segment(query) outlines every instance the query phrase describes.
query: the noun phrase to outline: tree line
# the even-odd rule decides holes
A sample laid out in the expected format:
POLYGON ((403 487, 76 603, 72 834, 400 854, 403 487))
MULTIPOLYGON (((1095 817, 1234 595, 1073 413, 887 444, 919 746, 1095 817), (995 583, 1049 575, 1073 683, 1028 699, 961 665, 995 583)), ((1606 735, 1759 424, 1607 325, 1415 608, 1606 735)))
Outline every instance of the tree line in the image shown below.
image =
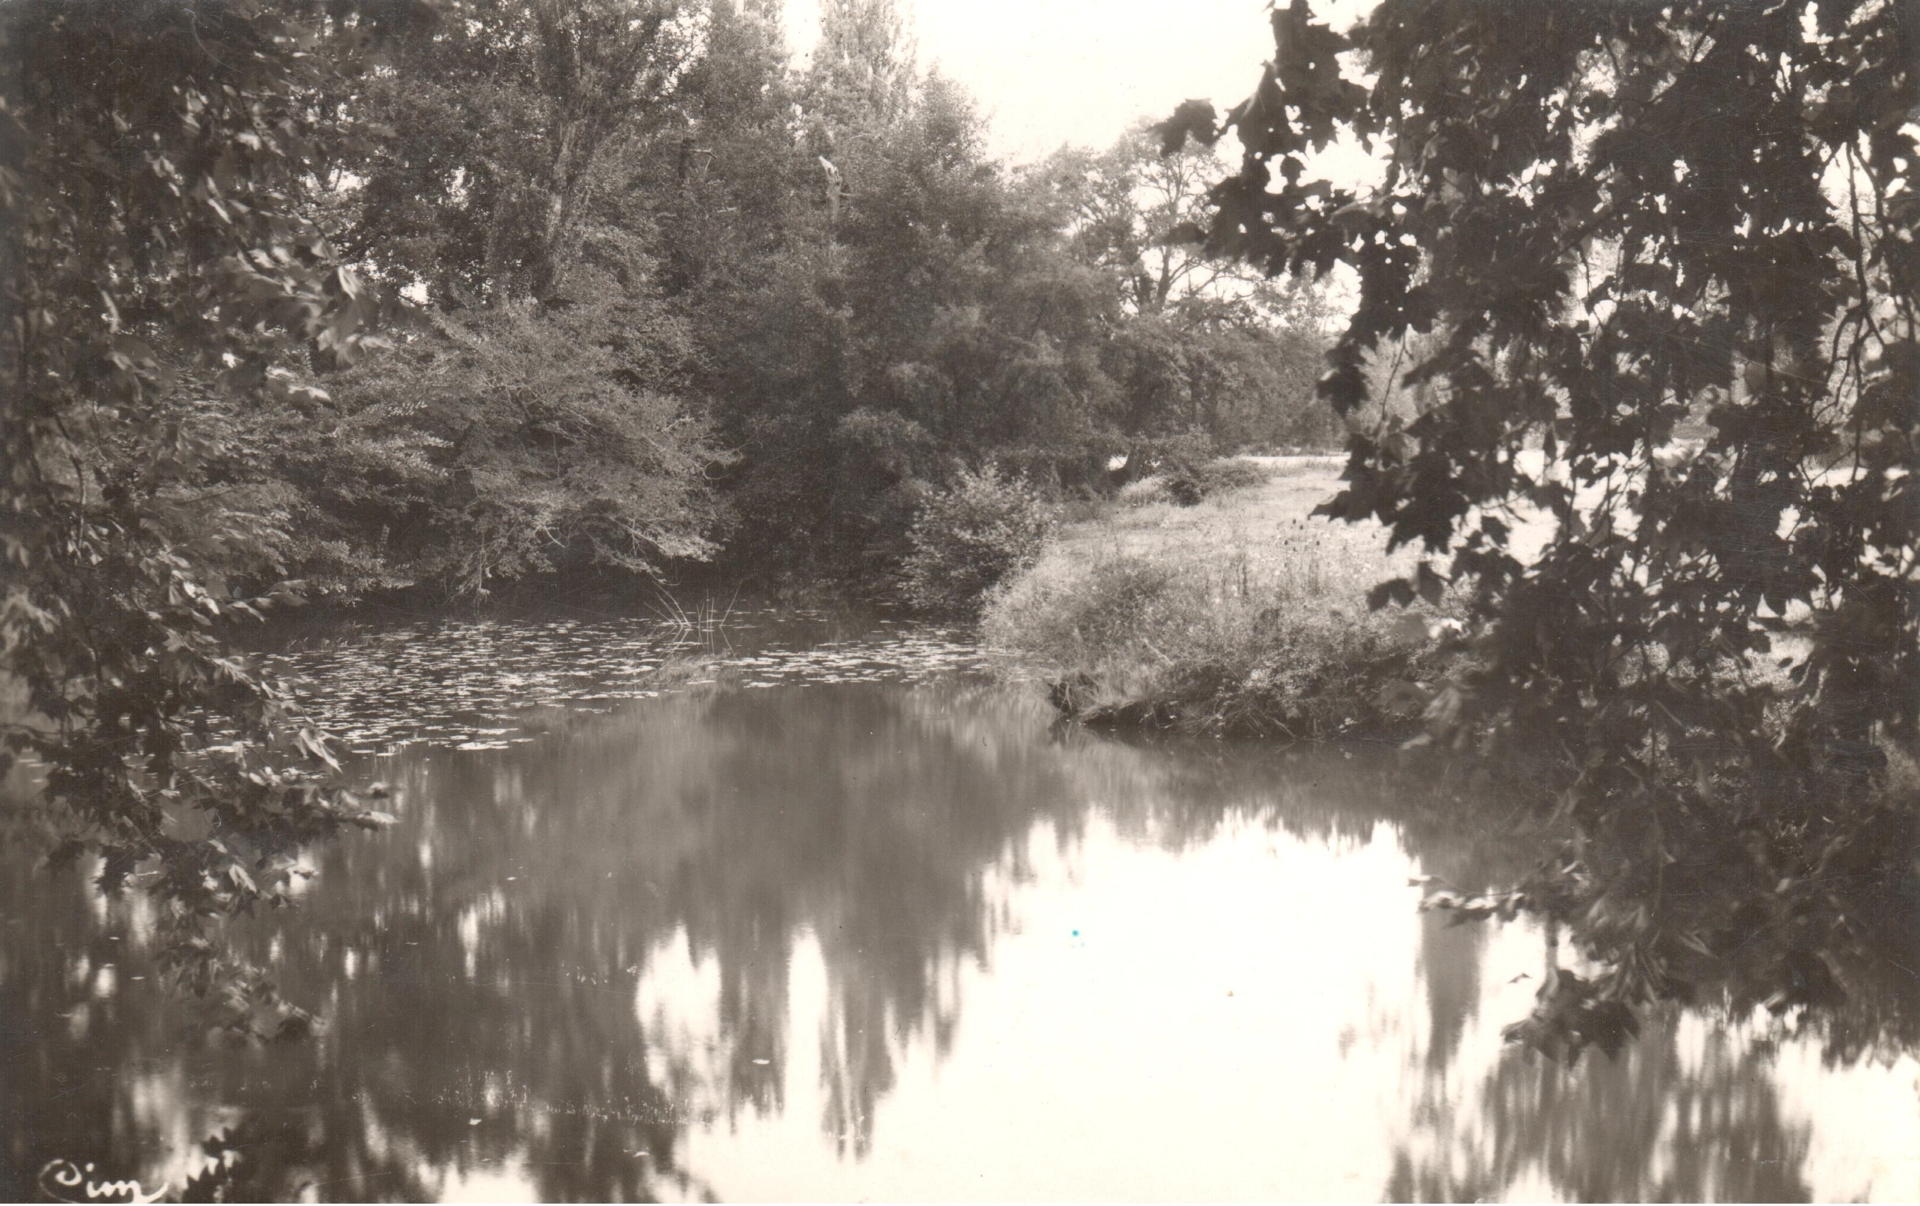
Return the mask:
MULTIPOLYGON (((122 308, 111 335, 152 352, 140 413, 224 448, 200 476, 266 504, 286 571, 323 591, 412 590, 475 598, 528 575, 649 573, 718 557, 735 576, 892 579, 919 503, 962 468, 995 463, 1050 490, 1101 489, 1110 457, 1193 433, 1204 446, 1336 444, 1338 427, 1311 395, 1321 336, 1299 299, 1256 278, 1234 289, 1183 238, 1217 163, 1197 145, 1164 157, 1139 128, 1102 154, 1070 150, 1019 169, 990 157, 975 103, 948 79, 921 71, 893 0, 832 0, 809 65, 787 56, 778 6, 757 0, 435 0, 412 4, 30 6, 12 16, 12 44, 34 46, 13 114, 29 140, 61 123, 83 89, 115 116, 90 146, 21 164, 30 189, 61 194, 88 225, 122 222, 113 189, 150 183, 200 198, 201 245, 174 247, 186 271, 220 242, 234 156, 288 155, 272 221, 297 224, 354 283, 353 311, 369 332, 289 340, 216 397, 203 383, 206 336, 159 307, 122 308), (210 16, 271 35, 301 78, 249 83, 234 101, 204 27, 210 16), (187 27, 165 80, 119 82, 130 38, 156 38, 167 21, 187 27), (265 152, 229 140, 271 136, 243 128, 265 87, 303 132, 265 152), (183 141, 161 167, 154 138, 183 141)), ((146 289, 176 264, 144 262, 178 230, 125 230, 127 285, 146 289)), ((77 249, 76 272, 105 267, 105 248, 77 249)))

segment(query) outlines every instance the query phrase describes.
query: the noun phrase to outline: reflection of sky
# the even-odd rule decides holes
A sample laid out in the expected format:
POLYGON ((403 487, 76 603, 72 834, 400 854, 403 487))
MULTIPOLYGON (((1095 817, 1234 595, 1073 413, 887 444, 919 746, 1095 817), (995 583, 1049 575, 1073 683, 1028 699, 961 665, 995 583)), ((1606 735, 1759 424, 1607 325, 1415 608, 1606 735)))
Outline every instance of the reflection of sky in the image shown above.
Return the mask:
POLYGON ((1912 1197, 1918 1187, 1915 1059, 1829 1069, 1815 1040, 1784 1038, 1770 1018, 1733 1028, 1657 1009, 1618 1062, 1591 1052, 1571 1074, 1501 1041, 1501 1027, 1526 1015, 1549 947, 1538 926, 1457 927, 1417 910, 1416 876, 1438 875, 1471 891, 1532 861, 1523 844, 1481 841, 1380 763, 1201 743, 1140 748, 1049 730, 1044 707, 982 687, 859 685, 664 698, 503 750, 411 749, 381 765, 400 790, 395 831, 316 849, 312 889, 253 935, 296 999, 322 1006, 330 1025, 314 1044, 235 1054, 195 1042, 188 1009, 162 1004, 152 977, 152 913, 138 895, 104 904, 0 875, 0 914, 37 920, 0 933, 0 1003, 17 1056, 0 1082, 6 1189, 52 1153, 100 1160, 151 1185, 192 1172, 197 1141, 228 1125, 254 1126, 246 1159, 275 1185, 338 1197, 601 1198, 640 1194, 772 1198, 1626 1198, 1912 1197), (41 1109, 58 1094, 73 1122, 41 1109))
MULTIPOLYGON (((1108 823, 1095 823, 1064 857, 1050 833, 1035 832, 1028 848, 1033 880, 1013 888, 1018 931, 1001 936, 987 966, 962 971, 963 1022, 950 1059, 938 1060, 924 1043, 899 1060, 899 1085, 882 1105, 870 1156, 852 1165, 798 1130, 807 1120, 781 1117, 699 1134, 688 1144, 688 1165, 728 1198, 913 1198, 950 1192, 979 1198, 1375 1198, 1390 1155, 1378 1091, 1398 1078, 1363 1074, 1340 1055, 1340 1032, 1361 1017, 1388 1043, 1397 1019, 1379 1005, 1412 997, 1414 889, 1378 895, 1381 880, 1404 882, 1415 867, 1389 840, 1340 849, 1241 824, 1181 854, 1125 842, 1108 823)), ((795 1015, 794 1035, 817 1033, 820 1021, 795 1015)))
MULTIPOLYGON (((1421 1075, 1440 1020, 1422 1006, 1422 919, 1408 879, 1422 870, 1385 831, 1368 843, 1326 844, 1240 822, 1179 853, 1122 839, 1109 823, 1094 823, 1066 853, 1041 829, 1029 838, 1027 883, 1002 882, 1017 924, 994 944, 988 965, 962 968, 963 1027, 946 1059, 923 1037, 897 1056, 897 1085, 881 1106, 867 1157, 850 1162, 823 1140, 809 1102, 827 1091, 833 1060, 830 974, 810 936, 795 944, 784 1098, 799 1108, 694 1129, 684 1156, 688 1169, 728 1199, 1367 1199, 1379 1198, 1383 1173, 1402 1150, 1460 1180, 1498 1139, 1485 1133, 1489 1071, 1521 1054, 1501 1039, 1501 1026, 1525 1014, 1543 966, 1544 934, 1532 924, 1460 931, 1486 985, 1444 1065, 1421 1075)), ((1837 1071, 1821 1066, 1816 1043, 1788 1041, 1779 1062, 1784 1131, 1814 1133, 1805 1173, 1816 1200, 1905 1199, 1920 1185, 1920 1112, 1915 1112, 1915 1061, 1837 1071)), ((639 985, 658 1016, 678 996, 697 1028, 718 983, 699 973, 679 934, 639 985)), ((1751 1027, 1723 1028, 1691 1015, 1678 1018, 1673 1040, 1679 1075, 1697 1077, 1754 1045, 1751 1027)), ((1670 1102, 1645 1179, 1658 1184, 1690 1153, 1670 1102)), ((1506 1200, 1567 1198, 1539 1161, 1498 1189, 1506 1200)), ((684 1023, 672 1038, 710 1048, 724 1040, 712 1029, 693 1036, 684 1023)), ((1573 1075, 1609 1076, 1624 1070, 1596 1055, 1573 1075)), ((1694 1098, 1688 1130, 1699 1131, 1716 1102, 1694 1098)))
POLYGON ((1800 1042, 1783 1045, 1777 1057, 1778 1078, 1784 1089, 1785 1105, 1794 1117, 1814 1126, 1804 1171, 1818 1201, 1912 1201, 1920 1197, 1920 1062, 1910 1053, 1890 1063, 1855 1067, 1840 1072, 1825 1066, 1816 1043, 1800 1042))

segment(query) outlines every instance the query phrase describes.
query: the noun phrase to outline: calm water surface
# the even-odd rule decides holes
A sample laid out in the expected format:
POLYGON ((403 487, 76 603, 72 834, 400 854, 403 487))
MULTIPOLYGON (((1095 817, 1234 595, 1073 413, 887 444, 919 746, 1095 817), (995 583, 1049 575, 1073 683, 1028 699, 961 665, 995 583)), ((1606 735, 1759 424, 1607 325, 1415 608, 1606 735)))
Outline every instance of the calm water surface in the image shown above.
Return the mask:
POLYGON ((37 1172, 54 1157, 177 1192, 223 1134, 236 1194, 317 1199, 853 1199, 1912 1198, 1920 1194, 1920 1065, 1909 1052, 1841 1061, 1788 1021, 1663 1010, 1617 1061, 1593 1054, 1569 1071, 1501 1042, 1500 1027, 1525 1015, 1555 947, 1538 926, 1456 927, 1416 909, 1423 876, 1472 889, 1519 873, 1534 852, 1459 824, 1449 782, 1414 783, 1389 757, 1188 744, 1136 747, 1060 730, 1033 694, 986 683, 976 653, 952 633, 750 618, 719 644, 647 624, 445 624, 386 630, 292 656, 321 706, 398 792, 396 828, 315 850, 299 907, 253 925, 246 940, 329 1025, 315 1042, 253 1051, 210 1044, 197 1014, 159 989, 143 899, 102 900, 14 852, 6 864, 0 958, 0 1197, 32 1197, 37 1172), (677 653, 721 656, 654 672, 677 653))

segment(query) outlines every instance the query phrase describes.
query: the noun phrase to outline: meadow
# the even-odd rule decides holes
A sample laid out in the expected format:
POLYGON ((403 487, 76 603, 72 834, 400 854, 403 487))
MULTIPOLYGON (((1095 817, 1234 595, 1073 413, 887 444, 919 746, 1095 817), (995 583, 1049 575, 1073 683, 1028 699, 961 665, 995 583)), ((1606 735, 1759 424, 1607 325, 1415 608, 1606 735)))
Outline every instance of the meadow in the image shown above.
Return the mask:
POLYGON ((1301 739, 1398 735, 1411 729, 1440 668, 1430 635, 1446 616, 1431 610, 1370 612, 1365 594, 1380 581, 1412 571, 1417 550, 1387 551, 1387 533, 1376 524, 1349 524, 1312 516, 1313 509, 1338 491, 1339 457, 1242 457, 1254 480, 1182 507, 1149 478, 1131 485, 1112 501, 1083 506, 1062 521, 1036 563, 992 594, 983 615, 983 638, 1010 673, 1043 679, 1062 711, 1089 724, 1301 739))

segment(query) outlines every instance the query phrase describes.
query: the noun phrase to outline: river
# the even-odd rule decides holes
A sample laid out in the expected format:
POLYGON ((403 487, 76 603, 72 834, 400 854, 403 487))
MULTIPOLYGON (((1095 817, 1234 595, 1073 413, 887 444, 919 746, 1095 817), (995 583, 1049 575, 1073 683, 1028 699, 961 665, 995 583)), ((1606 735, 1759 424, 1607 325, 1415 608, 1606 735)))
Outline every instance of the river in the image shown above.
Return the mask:
POLYGON ((360 751, 355 772, 393 785, 396 826, 312 850, 298 906, 242 925, 239 940, 326 1023, 306 1042, 237 1049, 212 1040, 196 1007, 161 988, 145 897, 105 899, 14 846, 6 856, 0 958, 0 1197, 29 1198, 55 1173, 182 1193, 197 1173, 234 1196, 330 1200, 937 1199, 1910 1199, 1920 1193, 1920 1064, 1910 1050, 1840 1050, 1794 1018, 1657 1007, 1617 1059, 1592 1051, 1568 1069, 1501 1040, 1562 952, 1537 923, 1454 926, 1417 908, 1426 876, 1469 890, 1511 879, 1539 852, 1526 840, 1463 823, 1472 784, 1381 750, 1119 742, 1060 727, 1032 688, 994 683, 962 633, 748 613, 699 627, 648 622, 434 622, 360 631, 283 655, 324 717, 360 751))

